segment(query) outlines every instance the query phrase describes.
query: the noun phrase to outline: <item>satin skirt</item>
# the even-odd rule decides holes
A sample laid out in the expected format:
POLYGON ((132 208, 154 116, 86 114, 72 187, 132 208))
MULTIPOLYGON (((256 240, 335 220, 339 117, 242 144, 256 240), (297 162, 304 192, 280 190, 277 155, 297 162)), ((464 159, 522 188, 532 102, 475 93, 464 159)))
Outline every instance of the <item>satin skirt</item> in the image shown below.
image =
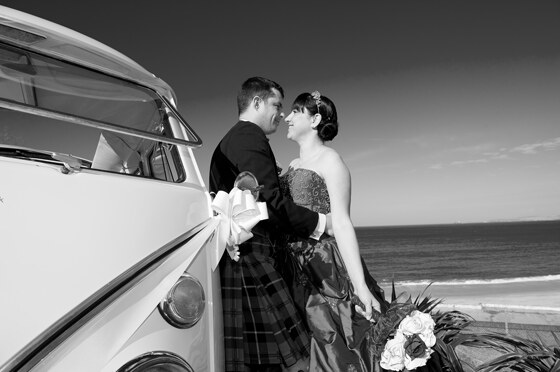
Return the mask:
MULTIPOLYGON (((330 236, 319 241, 308 240, 289 243, 288 259, 284 268, 292 277, 292 293, 297 307, 304 315, 311 334, 310 371, 353 371, 376 371, 379 367, 370 347, 369 338, 372 324, 357 312, 352 301, 354 291, 335 239, 330 236)), ((384 312, 387 306, 383 291, 369 273, 362 258, 362 265, 367 284, 370 290, 380 303, 384 312)))

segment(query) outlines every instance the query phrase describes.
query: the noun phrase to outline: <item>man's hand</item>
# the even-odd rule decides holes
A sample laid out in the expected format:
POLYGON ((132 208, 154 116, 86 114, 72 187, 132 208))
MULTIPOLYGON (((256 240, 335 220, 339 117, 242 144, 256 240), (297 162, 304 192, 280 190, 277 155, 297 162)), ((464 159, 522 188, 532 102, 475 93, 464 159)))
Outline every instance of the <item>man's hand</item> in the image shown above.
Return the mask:
POLYGON ((330 213, 326 215, 326 220, 325 233, 333 237, 334 237, 334 232, 333 228, 332 221, 331 213, 330 213))

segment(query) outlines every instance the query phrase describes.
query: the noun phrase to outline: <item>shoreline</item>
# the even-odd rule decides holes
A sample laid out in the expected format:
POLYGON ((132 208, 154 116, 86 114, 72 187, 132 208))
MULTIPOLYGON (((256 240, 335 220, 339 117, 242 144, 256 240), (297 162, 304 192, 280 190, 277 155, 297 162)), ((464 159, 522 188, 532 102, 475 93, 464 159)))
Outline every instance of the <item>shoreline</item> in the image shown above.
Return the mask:
MULTIPOLYGON (((558 280, 503 283, 485 283, 452 285, 434 283, 429 286, 425 285, 395 285, 396 293, 401 294, 407 299, 409 294, 413 300, 424 291, 422 298, 427 296, 443 300, 441 304, 437 306, 436 311, 446 311, 457 310, 472 316, 475 320, 480 321, 520 323, 525 324, 560 325, 560 279, 558 280)), ((385 292, 386 299, 390 300, 391 294, 391 285, 381 285, 385 292)))

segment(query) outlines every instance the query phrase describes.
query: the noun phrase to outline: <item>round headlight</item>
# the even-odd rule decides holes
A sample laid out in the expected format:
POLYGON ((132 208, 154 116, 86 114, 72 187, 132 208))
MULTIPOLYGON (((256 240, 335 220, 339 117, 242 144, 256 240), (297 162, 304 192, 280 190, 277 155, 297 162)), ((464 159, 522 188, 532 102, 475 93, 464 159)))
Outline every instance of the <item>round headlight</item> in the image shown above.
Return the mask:
POLYGON ((194 372, 193 368, 184 360, 175 354, 163 352, 154 352, 152 353, 144 354, 129 362, 125 365, 119 368, 117 372, 194 372))
POLYGON ((194 277, 189 274, 184 273, 170 290, 165 298, 160 302, 159 307, 160 312, 164 319, 174 326, 180 328, 187 328, 191 327, 199 321, 203 314, 205 306, 205 295, 204 290, 200 282, 194 277))

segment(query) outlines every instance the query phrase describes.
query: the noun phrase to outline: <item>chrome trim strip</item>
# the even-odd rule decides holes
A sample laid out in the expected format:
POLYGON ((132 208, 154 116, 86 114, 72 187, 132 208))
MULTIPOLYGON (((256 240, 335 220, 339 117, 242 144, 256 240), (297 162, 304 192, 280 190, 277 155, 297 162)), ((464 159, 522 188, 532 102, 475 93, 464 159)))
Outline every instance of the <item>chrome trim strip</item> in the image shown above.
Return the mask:
MULTIPOLYGON (((164 143, 194 147, 200 147, 202 143, 201 139, 186 125, 181 121, 179 121, 196 140, 190 141, 180 139, 164 137, 144 131, 123 126, 80 117, 59 112, 19 103, 11 102, 0 99, 0 108, 11 110, 68 122, 74 124, 91 127, 112 132, 119 133, 164 143)), ((168 106, 176 115, 178 114, 165 98, 160 96, 168 106)))
POLYGON ((213 221, 209 218, 171 241, 149 255, 100 289, 52 325, 38 336, 0 367, 0 372, 29 371, 41 360, 62 343, 69 336, 119 298, 119 296, 135 285, 152 271, 157 263, 182 246, 213 221))
POLYGON ((191 147, 202 147, 202 140, 186 122, 175 107, 166 97, 156 92, 157 95, 164 101, 166 105, 174 114, 179 120, 179 123, 184 127, 188 134, 192 136, 195 140, 189 142, 191 147))

